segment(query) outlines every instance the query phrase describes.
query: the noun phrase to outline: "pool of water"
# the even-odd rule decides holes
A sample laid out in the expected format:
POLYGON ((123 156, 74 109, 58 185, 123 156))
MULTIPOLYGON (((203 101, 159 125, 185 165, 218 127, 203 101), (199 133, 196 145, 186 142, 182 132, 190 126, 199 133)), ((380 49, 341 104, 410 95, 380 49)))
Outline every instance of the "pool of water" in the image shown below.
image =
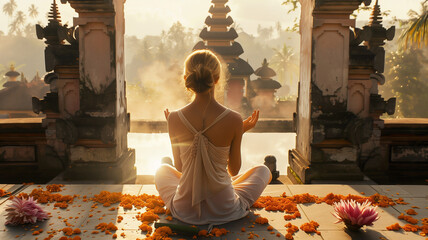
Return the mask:
MULTIPOLYGON (((255 165, 263 164, 265 155, 274 155, 277 160, 277 169, 279 170, 281 175, 285 175, 288 164, 288 150, 294 148, 296 135, 295 133, 246 133, 243 137, 241 148, 242 162, 241 172, 255 165)), ((128 147, 136 149, 136 159, 137 175, 154 175, 156 169, 160 166, 160 162, 163 157, 172 157, 172 151, 170 141, 167 133, 155 134, 133 133, 128 133, 128 147)))

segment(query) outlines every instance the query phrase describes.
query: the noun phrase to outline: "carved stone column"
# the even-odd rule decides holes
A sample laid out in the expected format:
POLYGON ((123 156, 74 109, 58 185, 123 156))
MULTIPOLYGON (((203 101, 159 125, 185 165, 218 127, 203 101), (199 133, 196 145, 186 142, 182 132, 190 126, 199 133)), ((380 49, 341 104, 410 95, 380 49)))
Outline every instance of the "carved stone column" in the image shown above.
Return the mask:
MULTIPOLYGON (((301 45, 299 94, 296 118, 295 120, 297 133, 296 142, 296 148, 289 151, 289 163, 288 174, 294 182, 310 183, 314 180, 359 180, 364 177, 357 164, 358 152, 357 141, 361 141, 368 137, 363 134, 369 134, 364 130, 370 127, 352 112, 348 111, 349 57, 350 27, 355 27, 355 19, 350 19, 350 15, 364 0, 301 0, 302 11, 300 23, 301 45)), ((363 87, 362 92, 368 91, 363 87)), ((366 0, 365 5, 371 2, 366 0)))
POLYGON ((135 155, 134 150, 127 147, 127 134, 129 130, 130 120, 127 111, 125 88, 124 57, 124 35, 125 31, 124 6, 124 0, 83 1, 73 0, 66 1, 62 0, 63 3, 68 2, 80 15, 74 19, 74 25, 79 27, 79 61, 80 83, 80 112, 75 122, 78 129, 79 138, 74 145, 70 147, 70 159, 72 168, 68 170, 69 177, 82 171, 89 175, 98 174, 121 181, 132 181, 136 174, 135 167, 135 155))
POLYGON ((395 33, 395 27, 393 26, 387 29, 382 26, 382 20, 380 8, 377 0, 376 0, 371 15, 369 24, 361 29, 355 29, 353 36, 355 37, 351 44, 351 52, 353 60, 350 65, 350 68, 353 73, 365 71, 365 75, 361 75, 354 74, 353 87, 348 88, 350 96, 348 103, 348 107, 349 111, 353 112, 361 118, 370 119, 372 122, 372 133, 369 139, 365 142, 361 143, 360 147, 359 166, 367 175, 376 180, 381 181, 386 180, 389 161, 386 157, 382 155, 380 140, 381 136, 381 131, 384 127, 384 121, 379 117, 386 112, 390 115, 394 114, 396 99, 392 98, 386 101, 379 95, 378 86, 385 83, 384 71, 385 53, 383 46, 386 40, 393 40, 395 33), (362 106, 363 101, 365 106, 360 112, 358 105, 362 106), (364 86, 364 94, 359 90, 360 86, 364 86))
MULTIPOLYGON (((61 0, 62 3, 69 3, 80 15, 74 19, 74 25, 77 29, 74 35, 77 55, 73 58, 71 53, 64 52, 59 59, 63 59, 67 56, 76 61, 76 65, 58 64, 54 61, 55 87, 58 110, 58 119, 51 120, 51 125, 55 125, 52 131, 52 140, 62 142, 66 165, 65 178, 76 179, 109 179, 119 182, 132 182, 136 175, 134 150, 127 147, 127 134, 129 130, 129 115, 127 111, 125 89, 124 60, 124 0, 97 0, 91 1, 67 0, 61 0)), ((61 48, 67 47, 60 44, 61 48)))

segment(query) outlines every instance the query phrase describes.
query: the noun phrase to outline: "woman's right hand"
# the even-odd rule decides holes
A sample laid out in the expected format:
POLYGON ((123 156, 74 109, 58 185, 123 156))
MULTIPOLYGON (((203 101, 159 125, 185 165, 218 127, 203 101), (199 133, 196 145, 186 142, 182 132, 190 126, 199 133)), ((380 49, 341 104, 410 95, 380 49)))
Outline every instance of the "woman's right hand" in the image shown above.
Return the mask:
POLYGON ((259 110, 255 110, 250 117, 249 117, 243 121, 243 133, 244 133, 253 128, 256 124, 258 120, 259 116, 259 110))
POLYGON ((170 113, 168 109, 165 109, 164 112, 165 117, 168 122, 168 118, 170 113))

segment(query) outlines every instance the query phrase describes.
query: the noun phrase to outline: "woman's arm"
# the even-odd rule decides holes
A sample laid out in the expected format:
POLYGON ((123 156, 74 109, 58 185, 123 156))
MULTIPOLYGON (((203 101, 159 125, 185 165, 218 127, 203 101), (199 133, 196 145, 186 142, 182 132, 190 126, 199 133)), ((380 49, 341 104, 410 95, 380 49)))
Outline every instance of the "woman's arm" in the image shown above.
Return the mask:
POLYGON ((259 110, 255 110, 252 114, 253 115, 247 118, 247 119, 243 121, 243 133, 244 133, 253 128, 256 124, 258 120, 259 116, 259 110))
POLYGON ((180 172, 182 172, 182 164, 180 156, 180 151, 179 144, 177 136, 176 132, 175 134, 174 120, 176 116, 175 117, 176 114, 168 112, 168 116, 165 112, 165 117, 167 118, 168 124, 168 130, 171 143, 174 161, 174 167, 180 172))
POLYGON ((235 130, 234 138, 232 140, 229 156, 228 167, 229 175, 234 176, 238 174, 241 167, 241 144, 243 132, 243 124, 242 119, 239 115, 239 120, 236 125, 235 130))

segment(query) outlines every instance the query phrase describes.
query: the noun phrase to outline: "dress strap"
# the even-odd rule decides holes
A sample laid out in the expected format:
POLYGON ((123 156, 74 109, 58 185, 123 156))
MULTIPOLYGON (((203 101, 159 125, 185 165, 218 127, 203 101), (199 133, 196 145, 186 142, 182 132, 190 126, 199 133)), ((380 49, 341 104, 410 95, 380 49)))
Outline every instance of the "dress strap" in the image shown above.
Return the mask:
POLYGON ((201 134, 203 133, 215 124, 230 112, 230 109, 226 109, 207 127, 203 130, 199 132, 195 129, 180 110, 177 111, 179 117, 185 126, 194 134, 201 133, 201 134))
POLYGON ((210 125, 200 132, 203 133, 219 121, 224 117, 230 112, 230 109, 226 108, 223 112, 223 113, 220 114, 210 125))
POLYGON ((178 115, 179 117, 183 123, 193 134, 197 134, 198 132, 191 124, 186 118, 181 111, 182 110, 178 110, 178 115))

